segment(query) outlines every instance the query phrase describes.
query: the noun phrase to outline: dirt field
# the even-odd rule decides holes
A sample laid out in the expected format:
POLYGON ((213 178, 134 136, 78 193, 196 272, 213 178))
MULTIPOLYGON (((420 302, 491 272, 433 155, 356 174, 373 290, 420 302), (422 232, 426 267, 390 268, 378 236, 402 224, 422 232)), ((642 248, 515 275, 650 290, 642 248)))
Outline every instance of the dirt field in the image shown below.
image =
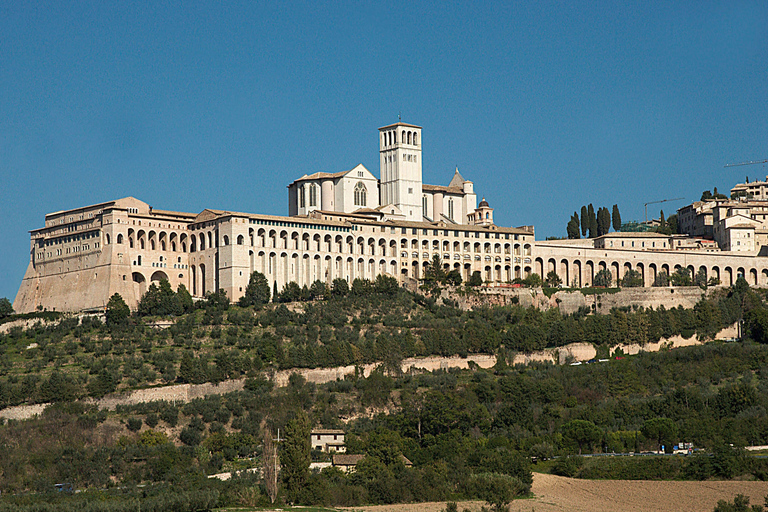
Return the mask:
MULTIPOLYGON (((732 500, 735 495, 740 493, 749 497, 751 504, 763 504, 768 491, 768 482, 713 481, 708 482, 624 481, 598 481, 573 479, 544 474, 534 473, 533 491, 535 498, 514 501, 509 509, 514 512, 551 512, 574 511, 599 512, 711 512, 720 499, 732 500)), ((375 512, 438 512, 444 508, 445 503, 423 503, 410 505, 360 507, 349 510, 375 512)), ((479 510, 483 503, 477 502, 458 503, 460 512, 466 507, 474 512, 479 510)))

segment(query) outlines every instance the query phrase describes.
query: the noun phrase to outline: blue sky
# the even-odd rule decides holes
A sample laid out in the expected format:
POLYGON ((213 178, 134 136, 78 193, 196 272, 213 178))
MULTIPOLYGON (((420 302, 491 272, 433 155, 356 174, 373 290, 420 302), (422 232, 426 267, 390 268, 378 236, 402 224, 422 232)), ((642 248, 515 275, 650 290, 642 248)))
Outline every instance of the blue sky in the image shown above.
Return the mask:
MULTIPOLYGON (((60 2, 5 2, 0 6, 0 295, 13 299, 29 260, 29 230, 43 226, 44 213, 132 195, 157 208, 197 212, 207 207, 259 213, 287 214, 287 183, 306 172, 347 170, 361 162, 378 176, 377 128, 401 119, 423 126, 424 182, 447 185, 455 166, 494 207, 497 225, 535 224, 537 239, 564 234, 569 216, 583 204, 619 205, 623 219, 643 219, 643 202, 678 197, 696 200, 704 189, 728 190, 734 183, 768 175, 767 165, 724 168, 725 163, 768 159, 768 3, 763 1, 691 2, 333 2, 60 2)), ((685 203, 663 204, 666 215, 685 203)))

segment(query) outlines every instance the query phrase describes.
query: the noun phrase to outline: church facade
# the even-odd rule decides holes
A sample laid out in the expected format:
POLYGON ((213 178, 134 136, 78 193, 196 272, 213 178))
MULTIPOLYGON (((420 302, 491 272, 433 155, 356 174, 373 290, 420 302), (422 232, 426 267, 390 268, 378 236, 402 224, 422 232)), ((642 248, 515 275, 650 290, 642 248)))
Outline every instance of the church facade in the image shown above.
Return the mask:
POLYGON ((362 165, 339 173, 316 173, 302 176, 288 185, 288 217, 208 209, 196 214, 153 209, 147 203, 131 197, 45 215, 44 227, 30 231, 30 261, 13 306, 20 313, 43 309, 63 311, 103 310, 110 296, 118 292, 133 309, 150 284, 166 279, 174 289, 183 283, 195 298, 222 288, 233 301, 242 296, 252 272, 259 271, 280 290, 290 281, 309 286, 315 281, 372 279, 384 273, 403 282, 419 279, 436 254, 446 269, 459 271, 465 280, 478 270, 486 283, 499 284, 536 273, 543 277, 554 270, 567 286, 589 286, 598 271, 609 268, 616 281, 630 270, 639 271, 645 286, 651 286, 657 274, 685 266, 694 274, 701 271, 729 285, 741 274, 753 285, 768 285, 768 259, 755 252, 717 251, 671 239, 667 241, 625 239, 535 242, 533 226, 499 227, 493 221, 493 210, 484 198, 478 205, 472 182, 464 179, 457 168, 447 186, 422 183, 422 128, 402 122, 379 128, 380 179, 362 165))

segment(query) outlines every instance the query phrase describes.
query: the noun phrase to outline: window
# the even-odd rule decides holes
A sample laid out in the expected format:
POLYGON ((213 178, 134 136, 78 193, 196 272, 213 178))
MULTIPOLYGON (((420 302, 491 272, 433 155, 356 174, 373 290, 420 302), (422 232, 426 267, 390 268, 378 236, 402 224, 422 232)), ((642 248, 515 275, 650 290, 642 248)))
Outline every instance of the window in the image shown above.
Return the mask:
POLYGON ((425 215, 425 217, 428 213, 427 198, 428 197, 424 196, 422 198, 422 205, 423 215, 425 215))
POLYGON ((355 206, 367 206, 367 190, 365 186, 362 182, 358 182, 354 189, 354 202, 355 206))
POLYGON ((309 206, 312 207, 316 207, 317 205, 317 185, 315 184, 310 184, 309 189, 309 206))
POLYGON ((448 202, 448 215, 449 219, 453 220, 454 218, 454 205, 453 198, 450 198, 448 202))
POLYGON ((300 208, 305 208, 305 189, 303 186, 299 188, 299 202, 300 208))
POLYGON ((408 188, 408 194, 412 194, 413 192, 413 188, 408 188))

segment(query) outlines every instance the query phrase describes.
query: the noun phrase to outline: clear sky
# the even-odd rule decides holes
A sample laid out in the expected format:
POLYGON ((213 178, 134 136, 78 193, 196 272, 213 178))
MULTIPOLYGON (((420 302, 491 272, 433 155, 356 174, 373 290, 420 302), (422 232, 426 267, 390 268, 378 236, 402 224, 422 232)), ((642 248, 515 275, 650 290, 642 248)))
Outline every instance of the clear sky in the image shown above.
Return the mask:
MULTIPOLYGON (((197 212, 207 207, 258 213, 287 214, 287 184, 304 173, 347 170, 361 162, 378 177, 378 128, 401 119, 423 126, 424 182, 447 185, 456 165, 493 207, 497 225, 535 224, 537 239, 564 234, 569 216, 583 204, 619 205, 624 220, 643 218, 643 202, 679 197, 697 201, 703 189, 729 190, 734 183, 768 175, 766 165, 724 168, 726 163, 768 159, 768 2, 762 1, 612 2, 318 2, 42 2, 10 0, 0 3, 0 293, 13 300, 29 260, 29 230, 43 226, 44 214, 130 195, 161 209, 197 212)), ((667 216, 685 203, 664 203, 667 216)), ((648 210, 658 217, 658 204, 648 210)))

